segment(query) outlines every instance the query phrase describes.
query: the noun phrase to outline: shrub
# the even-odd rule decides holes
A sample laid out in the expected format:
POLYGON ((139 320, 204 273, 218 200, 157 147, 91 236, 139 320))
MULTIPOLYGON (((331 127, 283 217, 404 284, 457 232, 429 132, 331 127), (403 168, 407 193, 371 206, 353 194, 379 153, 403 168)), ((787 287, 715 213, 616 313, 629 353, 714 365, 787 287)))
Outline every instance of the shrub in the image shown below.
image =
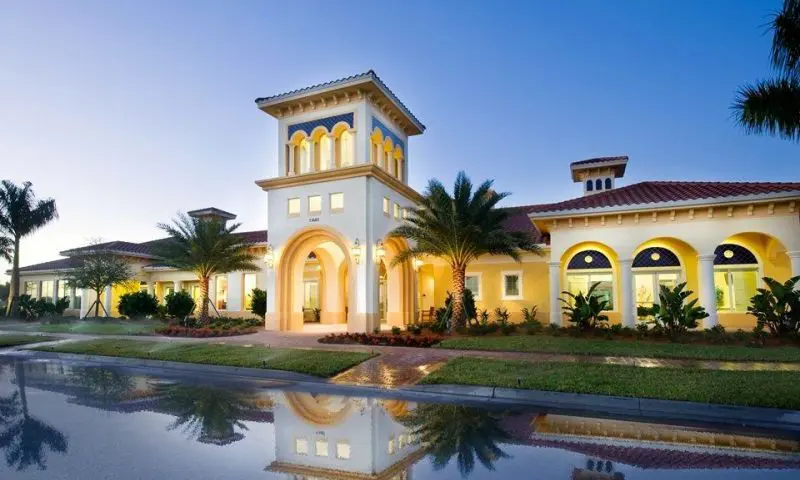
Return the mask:
POLYGON ((120 314, 130 318, 144 317, 157 314, 158 308, 158 299, 154 296, 146 292, 138 291, 140 292, 128 293, 121 296, 117 307, 120 314))
POLYGON ((561 292, 568 297, 568 299, 560 298, 564 306, 563 313, 568 316, 568 321, 572 323, 581 331, 593 329, 605 324, 608 320, 608 316, 601 312, 608 310, 608 300, 602 300, 593 294, 600 281, 593 284, 585 295, 581 292, 575 295, 567 291, 561 292))
POLYGON ((422 332, 422 325, 418 324, 411 324, 413 325, 408 325, 407 330, 410 333, 414 335, 420 335, 422 332))
POLYGON ((735 338, 726 334, 725 328, 721 325, 716 325, 709 329, 704 330, 703 334, 705 339, 711 343, 716 344, 727 344, 732 342, 735 338))
POLYGON ((168 294, 165 299, 167 315, 174 318, 183 319, 193 312, 195 307, 195 303, 190 294, 183 291, 176 291, 168 294))
POLYGON ((768 288, 759 288, 756 295, 752 297, 751 304, 747 310, 749 314, 755 316, 757 320, 757 327, 762 330, 765 326, 773 335, 788 336, 800 332, 800 293, 794 289, 796 284, 800 279, 800 275, 790 279, 783 284, 769 277, 763 278, 768 288))
POLYGON ((206 328, 227 330, 230 329, 245 329, 263 327, 264 325, 264 320, 256 318, 242 318, 220 317, 212 317, 206 324, 202 324, 197 318, 188 318, 183 321, 183 326, 189 328, 206 328))
POLYGON ((392 328, 391 326, 391 333, 394 335, 400 335, 401 333, 401 328, 397 326, 393 326, 392 328))
POLYGON ((493 333, 497 332, 500 328, 500 324, 494 322, 490 322, 483 322, 473 325, 469 326, 467 329, 467 333, 471 335, 482 336, 493 333))
POLYGON ((250 328, 233 328, 227 329, 209 328, 205 327, 201 328, 189 328, 181 326, 172 325, 170 326, 156 328, 155 332, 162 335, 176 337, 193 337, 197 338, 216 337, 222 337, 247 334, 256 333, 257 329, 252 327, 250 328))
POLYGON ((540 332, 543 328, 542 323, 536 319, 538 311, 538 307, 534 304, 530 309, 523 307, 521 311, 523 318, 523 326, 527 334, 531 335, 540 332))
POLYGON ((377 326, 373 328, 373 333, 376 334, 380 334, 381 330, 380 326, 377 326))
POLYGON ((689 290, 685 290, 686 282, 679 284, 672 288, 665 285, 660 285, 659 304, 655 304, 650 309, 655 326, 660 328, 674 340, 681 334, 685 333, 689 329, 697 328, 698 321, 709 316, 705 311, 703 307, 697 306, 697 298, 685 304, 686 299, 694 293, 689 290))
POLYGON ((51 316, 62 315, 64 311, 69 305, 69 299, 66 297, 60 299, 55 303, 43 298, 33 299, 30 295, 24 294, 19 296, 19 311, 24 320, 28 321, 51 316))
POLYGON ((260 316, 262 319, 265 318, 267 305, 267 296, 266 291, 258 288, 253 288, 251 295, 251 304, 250 311, 254 314, 260 316))
POLYGON ((463 295, 463 304, 465 316, 468 324, 472 322, 477 320, 477 311, 473 292, 469 289, 465 289, 463 295))
POLYGON ((372 334, 360 333, 343 333, 341 334, 330 334, 318 339, 318 343, 333 344, 358 344, 380 346, 398 346, 422 348, 428 348, 440 342, 442 338, 439 336, 417 336, 395 335, 372 334))

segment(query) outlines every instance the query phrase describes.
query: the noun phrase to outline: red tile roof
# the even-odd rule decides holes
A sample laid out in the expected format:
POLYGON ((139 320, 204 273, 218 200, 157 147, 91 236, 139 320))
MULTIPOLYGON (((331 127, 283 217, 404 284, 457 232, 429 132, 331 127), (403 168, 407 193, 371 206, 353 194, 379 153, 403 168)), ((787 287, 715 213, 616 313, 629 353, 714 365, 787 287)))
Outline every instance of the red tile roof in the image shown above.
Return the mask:
POLYGON ((549 243, 549 237, 545 238, 532 222, 528 216, 528 207, 510 207, 502 209, 509 212, 509 216, 505 221, 504 226, 507 231, 516 231, 529 232, 530 234, 537 243, 549 243))
POLYGON ((76 257, 69 257, 60 259, 22 267, 20 268, 20 272, 34 272, 39 271, 64 270, 74 268, 80 260, 76 257))
POLYGON ((800 183, 780 183, 720 182, 646 181, 598 193, 556 203, 526 206, 528 213, 557 212, 591 209, 633 206, 685 201, 698 201, 714 199, 740 197, 791 192, 800 192, 800 183))

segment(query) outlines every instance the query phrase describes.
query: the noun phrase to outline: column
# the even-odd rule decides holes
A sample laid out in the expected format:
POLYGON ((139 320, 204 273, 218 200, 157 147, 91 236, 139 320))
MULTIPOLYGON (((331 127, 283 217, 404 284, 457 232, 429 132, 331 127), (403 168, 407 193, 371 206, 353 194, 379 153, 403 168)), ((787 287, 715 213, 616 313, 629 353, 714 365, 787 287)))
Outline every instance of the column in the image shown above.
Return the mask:
POLYGON ((54 304, 58 302, 59 298, 58 294, 59 288, 60 280, 54 278, 53 285, 52 300, 54 304))
POLYGON ((69 289, 68 294, 70 299, 69 308, 74 309, 76 306, 76 289, 74 286, 70 286, 69 289))
POLYGON ((620 295, 620 302, 621 322, 624 327, 634 328, 636 318, 633 294, 632 266, 633 259, 624 259, 619 261, 619 265, 621 278, 620 295))
POLYGON ((111 316, 112 298, 112 286, 106 286, 104 293, 104 305, 106 312, 106 316, 111 316))
POLYGON ((179 281, 173 281, 173 291, 177 293, 177 292, 181 291, 181 282, 179 281))
POLYGON ((244 295, 243 288, 243 273, 240 271, 236 272, 228 273, 228 287, 227 310, 230 311, 241 311, 243 308, 243 299, 244 295))
POLYGON ((336 140, 333 134, 327 135, 328 143, 328 164, 322 168, 324 169, 337 168, 336 161, 336 140))
MULTIPOLYGON (((211 304, 216 308, 216 296, 217 290, 216 286, 217 280, 217 276, 215 275, 210 277, 209 281, 208 292, 209 299, 211 304)), ((212 312, 215 310, 209 307, 212 312)))
POLYGON ((153 295, 155 294, 155 283, 151 281, 150 280, 147 284, 147 293, 152 296, 153 295))
POLYGON ((307 159, 308 162, 306 172, 315 172, 314 163, 315 151, 314 144, 313 140, 309 139, 307 143, 308 143, 307 159))
MULTIPOLYGON (((790 259, 791 265, 791 277, 800 276, 800 251, 788 251, 786 252, 790 259)), ((800 289, 800 281, 795 286, 795 290, 800 289)))
POLYGON ((384 160, 385 154, 382 143, 377 143, 375 149, 376 147, 376 165, 381 168, 384 168, 384 160))
POLYGON ((706 329, 711 328, 718 324, 716 294, 716 290, 714 280, 714 264, 715 254, 698 255, 699 294, 700 304, 710 316, 703 320, 703 327, 706 329))
POLYGON ((89 289, 83 289, 82 293, 79 317, 82 318, 86 317, 89 312, 88 308, 92 305, 94 298, 94 292, 89 289))
POLYGON ((549 291, 550 313, 550 323, 555 325, 562 326, 563 320, 560 297, 561 289, 561 266, 560 262, 549 262, 549 291))
POLYGON ((295 168, 295 146, 289 143, 288 160, 288 175, 296 175, 295 168))

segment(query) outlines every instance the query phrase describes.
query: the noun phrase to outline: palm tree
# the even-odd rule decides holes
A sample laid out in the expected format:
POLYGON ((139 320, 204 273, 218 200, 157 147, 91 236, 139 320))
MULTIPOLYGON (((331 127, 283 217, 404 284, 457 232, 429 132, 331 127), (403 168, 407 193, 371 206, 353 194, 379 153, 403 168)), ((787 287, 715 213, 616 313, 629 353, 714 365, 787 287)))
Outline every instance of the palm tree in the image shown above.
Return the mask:
POLYGON ((783 138, 800 141, 800 0, 784 0, 782 9, 774 15, 770 24, 773 35, 771 62, 778 75, 777 78, 765 80, 742 87, 732 107, 737 122, 749 133, 777 135, 783 138))
POLYGON ((38 200, 34 195, 31 182, 25 182, 20 186, 4 179, 0 184, 0 230, 8 234, 13 242, 13 253, 11 283, 6 311, 6 316, 16 312, 19 294, 19 265, 20 239, 29 235, 58 217, 55 200, 49 199, 38 200))
POLYGON ((462 477, 466 477, 474 470, 476 458, 487 470, 494 470, 495 460, 509 457, 497 444, 507 442, 513 437, 500 424, 503 414, 481 409, 449 404, 424 404, 419 406, 402 421, 404 425, 412 429, 414 434, 418 435, 422 444, 429 449, 435 470, 440 470, 448 465, 452 457, 456 457, 457 464, 462 477))
POLYGON ((17 472, 23 470, 35 464, 41 470, 46 469, 45 445, 51 452, 66 453, 68 448, 67 437, 55 428, 29 414, 25 385, 24 366, 23 362, 18 362, 15 367, 16 377, 16 383, 18 390, 11 398, 0 401, 0 410, 4 415, 8 412, 19 419, 9 423, 7 428, 0 432, 0 449, 6 449, 6 462, 9 467, 16 467, 17 472))
POLYGON ((14 242, 10 237, 4 236, 0 233, 0 259, 3 259, 11 263, 13 256, 13 248, 14 242))
POLYGON ((246 239, 233 233, 241 224, 237 223, 228 226, 216 219, 207 219, 190 217, 181 213, 171 224, 159 224, 158 227, 168 233, 171 241, 165 241, 156 248, 156 255, 160 257, 169 265, 175 268, 194 272, 200 281, 201 297, 201 307, 199 319, 202 323, 209 319, 209 281, 213 275, 237 271, 256 271, 260 269, 255 263, 256 257, 249 250, 250 245, 246 239))
POLYGON ((169 430, 181 428, 188 437, 203 443, 222 445, 231 443, 241 439, 245 436, 235 429, 248 430, 246 426, 241 420, 247 410, 252 408, 252 403, 245 394, 231 390, 179 384, 165 386, 159 393, 163 395, 159 401, 160 408, 177 416, 174 422, 168 426, 169 430))
POLYGON ((466 269, 470 262, 485 254, 506 255, 520 262, 520 250, 541 254, 541 250, 528 231, 509 231, 505 225, 510 215, 509 210, 495 207, 499 202, 511 194, 495 192, 492 188, 493 180, 484 181, 473 193, 473 185, 464 172, 458 172, 452 197, 440 181, 431 179, 419 207, 410 209, 410 214, 405 223, 392 231, 388 236, 410 240, 412 245, 394 257, 392 265, 425 255, 441 257, 447 260, 452 270, 453 294, 452 314, 456 324, 462 327, 465 321, 463 303, 466 269))

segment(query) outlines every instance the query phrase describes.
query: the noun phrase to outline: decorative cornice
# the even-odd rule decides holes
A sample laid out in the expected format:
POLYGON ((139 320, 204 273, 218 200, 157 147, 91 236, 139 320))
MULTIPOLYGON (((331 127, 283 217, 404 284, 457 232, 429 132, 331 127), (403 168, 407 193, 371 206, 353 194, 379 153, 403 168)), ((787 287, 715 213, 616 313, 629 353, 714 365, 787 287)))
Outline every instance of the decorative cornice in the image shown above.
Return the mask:
POLYGON ((412 188, 390 175, 384 170, 375 165, 370 163, 332 169, 298 175, 277 177, 270 179, 258 180, 254 183, 265 191, 273 190, 330 181, 361 177, 373 177, 390 188, 400 193, 413 202, 418 203, 422 200, 422 195, 412 188))

